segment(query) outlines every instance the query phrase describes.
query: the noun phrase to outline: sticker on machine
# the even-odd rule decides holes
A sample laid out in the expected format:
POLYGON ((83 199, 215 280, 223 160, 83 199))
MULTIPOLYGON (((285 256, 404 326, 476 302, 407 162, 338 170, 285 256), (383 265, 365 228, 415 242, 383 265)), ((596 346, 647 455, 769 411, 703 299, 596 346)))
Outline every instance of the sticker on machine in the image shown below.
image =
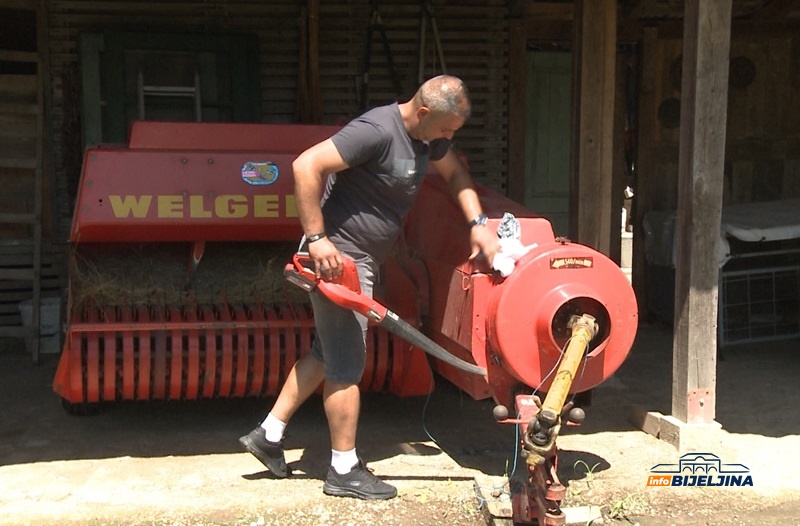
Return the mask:
POLYGON ((559 257, 559 258, 550 258, 550 268, 558 270, 563 269, 570 269, 593 268, 593 257, 559 257))
POLYGON ((242 179, 249 184, 254 185, 269 185, 278 180, 279 172, 277 165, 272 162, 267 161, 265 162, 246 162, 241 169, 242 179))

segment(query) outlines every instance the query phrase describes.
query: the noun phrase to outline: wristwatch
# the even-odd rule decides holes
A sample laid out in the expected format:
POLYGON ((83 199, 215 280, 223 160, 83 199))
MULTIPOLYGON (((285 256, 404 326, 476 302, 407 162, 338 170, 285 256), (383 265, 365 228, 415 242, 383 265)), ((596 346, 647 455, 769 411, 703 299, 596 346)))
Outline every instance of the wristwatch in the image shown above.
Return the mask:
POLYGON ((468 223, 468 226, 470 229, 475 226, 479 225, 484 226, 487 224, 488 218, 485 214, 480 214, 468 223))

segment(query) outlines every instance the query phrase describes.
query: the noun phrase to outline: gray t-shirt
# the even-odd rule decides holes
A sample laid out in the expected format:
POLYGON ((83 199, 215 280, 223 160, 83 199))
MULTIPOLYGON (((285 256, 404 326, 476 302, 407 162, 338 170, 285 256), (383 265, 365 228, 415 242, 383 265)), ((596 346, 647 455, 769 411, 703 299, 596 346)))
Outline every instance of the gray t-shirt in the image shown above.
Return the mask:
POLYGON ((438 139, 429 143, 412 139, 404 128, 398 105, 393 104, 372 109, 349 123, 332 137, 332 141, 349 168, 329 177, 322 200, 322 207, 326 232, 338 249, 354 257, 366 255, 381 263, 386 259, 403 225, 404 217, 411 207, 423 179, 429 160, 438 160, 444 157, 451 145, 447 139, 438 139))

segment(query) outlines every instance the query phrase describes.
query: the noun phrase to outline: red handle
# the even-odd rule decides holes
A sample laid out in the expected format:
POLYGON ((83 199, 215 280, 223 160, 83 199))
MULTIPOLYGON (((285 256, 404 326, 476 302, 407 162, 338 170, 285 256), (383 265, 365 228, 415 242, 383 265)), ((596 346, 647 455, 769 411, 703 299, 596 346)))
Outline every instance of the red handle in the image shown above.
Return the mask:
POLYGON ((375 321, 380 322, 386 315, 388 309, 371 298, 359 292, 355 292, 341 284, 320 280, 316 287, 330 300, 337 305, 357 312, 375 321))
MULTIPOLYGON (((345 256, 341 256, 343 267, 342 272, 338 277, 333 280, 327 280, 328 283, 335 283, 343 286, 356 293, 360 294, 361 291, 357 268, 353 260, 345 256)), ((294 268, 305 277, 315 281, 322 282, 324 278, 316 279, 314 263, 308 254, 304 253, 296 253, 293 257, 294 268)))
POLYGON ((346 256, 342 256, 343 272, 336 279, 329 281, 323 278, 317 279, 315 274, 313 261, 307 254, 298 253, 293 256, 293 270, 307 281, 316 282, 316 288, 334 303, 340 306, 359 313, 369 318, 379 322, 385 317, 388 309, 371 298, 363 295, 361 291, 357 268, 354 261, 346 256))

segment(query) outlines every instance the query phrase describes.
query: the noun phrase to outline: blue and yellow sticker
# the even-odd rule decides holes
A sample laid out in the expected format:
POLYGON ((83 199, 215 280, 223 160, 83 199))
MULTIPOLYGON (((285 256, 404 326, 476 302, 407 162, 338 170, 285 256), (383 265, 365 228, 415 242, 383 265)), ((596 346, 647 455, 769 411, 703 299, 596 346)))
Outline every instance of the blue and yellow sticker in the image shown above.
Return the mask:
POLYGON ((265 162, 246 162, 241 169, 242 179, 249 184, 254 185, 269 185, 278 180, 279 172, 277 165, 272 162, 267 161, 265 162))

